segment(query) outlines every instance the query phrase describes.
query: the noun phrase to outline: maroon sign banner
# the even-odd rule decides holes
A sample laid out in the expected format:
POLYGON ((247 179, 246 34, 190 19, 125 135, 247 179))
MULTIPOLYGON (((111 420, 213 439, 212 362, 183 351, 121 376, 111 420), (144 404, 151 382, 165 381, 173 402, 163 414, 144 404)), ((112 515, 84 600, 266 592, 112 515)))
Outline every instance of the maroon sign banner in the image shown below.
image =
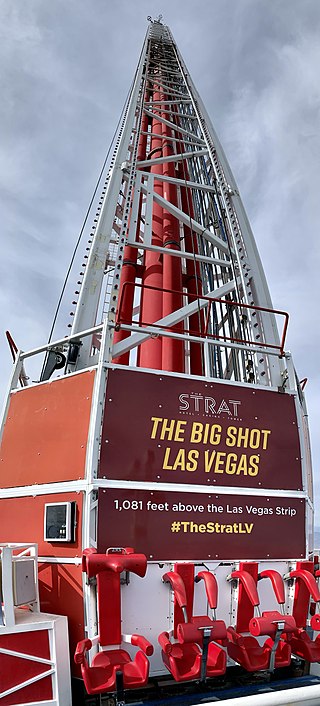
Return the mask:
POLYGON ((116 369, 109 371, 102 438, 99 477, 110 479, 211 485, 256 488, 302 490, 301 456, 294 400, 292 396, 272 391, 221 383, 212 383, 176 377, 116 369))
POLYGON ((98 540, 98 552, 104 552, 110 547, 133 546, 137 552, 145 553, 149 560, 164 560, 247 559, 284 559, 305 557, 305 501, 299 498, 285 498, 187 493, 117 489, 99 489, 98 540))

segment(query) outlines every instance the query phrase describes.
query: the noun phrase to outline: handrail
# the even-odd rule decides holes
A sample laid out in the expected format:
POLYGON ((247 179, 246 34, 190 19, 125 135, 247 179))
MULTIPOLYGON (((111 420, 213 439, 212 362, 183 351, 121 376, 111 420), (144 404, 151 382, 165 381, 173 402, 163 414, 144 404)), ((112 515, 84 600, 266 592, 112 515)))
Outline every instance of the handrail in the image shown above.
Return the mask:
POLYGON ((89 329, 75 333, 53 342, 47 343, 42 346, 36 348, 26 352, 19 351, 19 359, 22 360, 32 356, 37 355, 43 352, 53 350, 59 346, 66 345, 71 342, 77 342, 81 341, 81 339, 91 335, 103 330, 103 323, 89 329))
MULTIPOLYGON (((130 325, 138 323, 133 320, 124 319, 122 313, 123 302, 126 292, 127 287, 139 288, 142 290, 147 290, 158 291, 162 293, 168 293, 175 294, 195 300, 208 302, 208 313, 204 332, 196 332, 189 329, 183 329, 179 328, 179 332, 202 336, 208 339, 229 341, 231 343, 235 343, 244 344, 248 346, 258 345, 265 348, 271 348, 279 351, 280 358, 284 355, 284 349, 289 319, 289 314, 285 311, 242 303, 236 301, 223 299, 188 293, 182 291, 151 286, 141 283, 125 282, 122 287, 116 319, 115 329, 119 330, 122 325, 130 325), (257 341, 250 340, 223 335, 213 334, 209 334, 207 330, 209 319, 209 308, 213 303, 217 303, 240 309, 245 309, 284 317, 284 321, 281 339, 279 345, 261 341, 257 345, 257 341)), ((139 321, 140 326, 152 326, 161 330, 169 329, 174 331, 176 325, 168 326, 161 325, 156 322, 149 322, 139 321)))

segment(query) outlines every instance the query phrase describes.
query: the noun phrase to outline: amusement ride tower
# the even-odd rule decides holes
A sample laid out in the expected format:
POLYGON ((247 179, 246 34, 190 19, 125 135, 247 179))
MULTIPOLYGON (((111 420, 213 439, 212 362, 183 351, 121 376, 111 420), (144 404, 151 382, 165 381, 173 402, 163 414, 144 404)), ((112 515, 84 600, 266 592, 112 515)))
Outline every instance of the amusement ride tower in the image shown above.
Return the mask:
MULTIPOLYGON (((147 34, 129 97, 111 164, 98 208, 98 216, 71 332, 77 333, 101 323, 101 311, 106 313, 111 333, 108 337, 108 362, 199 375, 242 382, 257 382, 261 385, 282 385, 285 364, 276 360, 278 350, 282 351, 269 292, 252 233, 232 174, 220 144, 168 27, 153 21, 147 34), (114 270, 111 292, 104 282, 112 278, 107 265, 114 270), (142 329, 148 325, 155 329, 142 337, 142 329), (216 345, 207 344, 214 338, 216 345)), ((81 346, 75 369, 89 365, 91 338, 81 346)))
MULTIPOLYGON (((289 353, 284 350, 288 315, 273 308, 254 238, 228 162, 168 26, 157 20, 150 22, 98 204, 80 278, 70 336, 25 353, 17 353, 3 420, 0 505, 5 527, 1 542, 35 541, 40 545, 40 597, 45 610, 69 615, 71 641, 88 690, 97 694, 93 661, 111 651, 127 688, 125 668, 118 664, 122 641, 145 649, 153 676, 170 673, 179 682, 224 674, 227 659, 252 671, 290 664, 289 634, 295 620, 305 631, 310 597, 318 599, 311 554, 313 517, 312 478, 304 397, 289 353), (241 653, 241 634, 250 632, 254 635, 268 635, 272 644, 259 659, 241 653), (28 358, 46 354, 39 381, 26 386, 28 358), (203 578, 213 615, 209 628, 199 624, 208 617, 204 591, 193 586, 203 578), (230 626, 227 634, 213 622, 217 600, 220 622, 230 626), (270 587, 257 596, 259 579, 271 578, 270 587), (183 646, 177 667, 171 638, 183 646), (260 604, 266 612, 261 623, 253 623, 260 604), (32 522, 26 536, 25 517, 32 515, 32 522), (90 647, 94 660, 87 662, 85 654, 90 647), (210 630, 201 640, 194 631, 210 630), (106 651, 98 652, 99 641, 106 651)), ((133 663, 132 689, 146 681, 146 668, 133 663)), ((111 674, 99 690, 112 691, 116 685, 111 674)), ((295 644, 296 655, 305 648, 295 644)))

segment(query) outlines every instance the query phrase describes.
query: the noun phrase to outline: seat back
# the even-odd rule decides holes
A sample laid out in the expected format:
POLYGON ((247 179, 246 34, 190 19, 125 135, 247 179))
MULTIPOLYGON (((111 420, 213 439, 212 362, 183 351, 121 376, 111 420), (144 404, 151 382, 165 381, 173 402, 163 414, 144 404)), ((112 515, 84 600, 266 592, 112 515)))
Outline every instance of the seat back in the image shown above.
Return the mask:
MULTIPOLYGON (((187 619, 190 623, 193 612, 194 592, 194 580, 195 568, 193 563, 176 563, 174 566, 174 571, 182 580, 184 585, 186 598, 186 613, 187 619)), ((177 637, 177 629, 179 624, 186 622, 182 609, 174 592, 174 619, 173 634, 176 639, 177 637)))
POLYGON ((93 550, 85 550, 83 557, 83 569, 86 573, 89 580, 96 577, 97 581, 97 603, 99 630, 99 642, 102 647, 114 645, 119 645, 121 642, 121 593, 120 574, 124 571, 129 571, 141 577, 145 575, 147 567, 147 560, 145 555, 141 554, 135 554, 133 548, 124 548, 121 553, 109 551, 106 555, 97 553, 93 550))
POLYGON ((232 571, 228 578, 229 581, 238 581, 238 596, 236 622, 236 631, 239 633, 248 632, 250 620, 254 617, 254 611, 256 606, 259 606, 259 597, 257 591, 258 569, 258 562, 240 562, 238 571, 232 571))
POLYGON ((307 624, 309 614, 310 598, 312 597, 316 604, 320 601, 320 593, 315 579, 313 574, 314 568, 313 562, 309 561, 305 561, 303 562, 297 562, 296 569, 288 574, 287 578, 295 581, 293 607, 292 612, 298 627, 305 628, 307 624))

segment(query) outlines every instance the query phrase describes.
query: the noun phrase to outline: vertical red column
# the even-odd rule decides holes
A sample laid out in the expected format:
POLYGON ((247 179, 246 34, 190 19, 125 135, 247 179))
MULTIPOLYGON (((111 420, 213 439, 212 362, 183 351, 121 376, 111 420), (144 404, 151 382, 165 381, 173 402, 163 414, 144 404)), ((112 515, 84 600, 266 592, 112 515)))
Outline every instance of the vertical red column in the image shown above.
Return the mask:
MULTIPOLYGON (((183 283, 187 290, 189 301, 195 301, 196 297, 202 294, 202 288, 199 264, 189 259, 186 263, 186 276, 183 281, 181 258, 146 251, 144 258, 139 319, 141 324, 151 324, 183 306, 183 283)), ((185 353, 184 342, 178 339, 158 336, 145 341, 138 349, 137 366, 179 372, 185 372, 185 353)), ((161 121, 160 117, 168 119, 169 96, 164 95, 160 84, 155 83, 153 94, 153 111, 159 117, 153 117, 151 125, 151 138, 149 158, 154 161, 158 157, 171 157, 175 151, 172 140, 173 130, 161 121)), ((137 273, 137 249, 126 245, 121 277, 119 302, 121 303, 120 322, 132 322, 135 299, 135 284, 137 273)), ((152 245, 173 249, 180 249, 180 229, 178 220, 168 211, 154 202, 152 220, 152 245)), ((177 186, 171 182, 154 178, 154 191, 174 205, 178 205, 178 193, 177 186)), ((202 344, 190 343, 190 373, 198 375, 203 375, 202 344)), ((176 176, 175 161, 170 161, 150 166, 150 173, 171 178, 176 176)), ((191 194, 185 186, 180 188, 182 209, 192 218, 194 214, 191 194)), ((186 250, 194 254, 198 253, 196 236, 189 227, 184 226, 185 246, 186 250)), ((199 311, 189 319, 190 330, 196 334, 203 330, 203 313, 199 311)), ((141 134, 139 139, 138 160, 146 159, 147 134, 141 134)), ((186 180, 189 178, 187 163, 179 162, 178 178, 186 180)), ((130 332, 119 330, 114 335, 114 344, 130 336, 130 332)), ((115 363, 129 365, 129 352, 114 359, 115 363)), ((144 113, 141 127, 142 133, 148 133, 148 116, 144 113)), ((142 202, 140 200, 136 238, 139 238, 142 202)), ((182 332, 184 326, 182 321, 171 328, 172 332, 182 332)), ((177 123, 177 109, 173 106, 172 120, 177 123)), ((186 151, 182 141, 177 143, 179 152, 186 151)), ((150 95, 148 91, 145 96, 145 102, 149 101, 150 95)), ((161 83, 161 69, 157 75, 161 83)))
MULTIPOLYGON (((119 306, 121 303, 120 322, 131 323, 133 315, 136 273, 137 271, 137 248, 127 245, 124 250, 124 256, 120 282, 120 287, 119 306)), ((145 159, 146 155, 148 116, 143 112, 137 157, 138 161, 145 159)), ((114 344, 119 342, 130 336, 130 332, 121 329, 115 332, 114 337, 114 344)), ((130 353, 128 352, 117 358, 112 359, 114 363, 128 365, 130 353)), ((138 239, 140 230, 141 207, 142 197, 141 195, 137 221, 137 226, 136 239, 138 239)), ((149 93, 145 92, 145 101, 149 100, 149 93)))
MULTIPOLYGON (((163 317, 182 307, 182 263, 180 258, 164 255, 163 260, 163 317)), ((184 341, 163 336, 162 351, 162 368, 169 371, 184 372, 184 341)), ((163 214, 163 246, 168 249, 180 250, 180 236, 179 223, 173 215, 164 209, 163 214)), ((172 131, 170 127, 163 123, 162 127, 163 141, 163 156, 168 157, 175 153, 172 139, 172 131)), ((177 186, 164 180, 163 185, 163 197, 177 207, 177 186)), ((171 161, 163 163, 163 176, 175 178, 175 162, 171 161)), ((172 327, 172 331, 183 332, 183 321, 172 327)), ((167 117, 165 112, 163 118, 167 117)))
MULTIPOLYGON (((188 293, 188 300, 190 303, 195 302, 202 293, 202 283, 200 265, 196 260, 186 259, 186 275, 184 283, 188 293)), ((194 342, 190 342, 190 374, 202 376, 204 371, 203 356, 203 348, 202 344, 194 342)), ((192 196, 192 191, 187 186, 180 189, 182 210, 192 219, 194 218, 194 210, 192 196)), ((185 250, 195 255, 198 254, 198 248, 197 237, 190 227, 184 225, 185 250)), ((200 335, 204 328, 204 318, 203 311, 200 310, 189 318, 189 331, 194 335, 200 335)), ((190 179, 187 160, 178 161, 178 177, 185 182, 190 179)), ((181 139, 177 144, 179 153, 182 154, 188 150, 181 139)), ((173 110, 175 113, 175 121, 178 125, 178 111, 174 105, 173 110)))
MULTIPOLYGON (((190 303, 195 302, 202 293, 202 282, 199 261, 188 259, 186 261, 186 287, 188 294, 188 299, 190 303)), ((202 375, 204 371, 203 358, 203 348, 202 344, 194 342, 190 342, 190 373, 196 375, 202 375)), ((189 318, 189 324, 190 332, 194 335, 200 335, 204 330, 204 318, 203 311, 199 310, 189 318)), ((197 236, 189 227, 184 226, 185 247, 186 251, 194 255, 198 254, 197 236)), ((181 192, 182 210, 192 218, 194 217, 193 206, 191 192, 189 194, 187 188, 182 187, 181 192)), ((185 165, 184 168, 180 168, 179 174, 180 178, 188 180, 189 176, 185 165)))
MULTIPOLYGON (((160 253, 145 251, 144 270, 142 280, 142 290, 140 308, 140 323, 151 324, 162 318, 162 298, 163 278, 163 259, 160 253), (150 289, 144 287, 158 288, 150 289)), ((147 339, 139 348, 138 361, 139 367, 145 367, 155 369, 162 369, 162 341, 161 337, 147 339)), ((152 229, 152 245, 163 247, 163 217, 162 208, 154 202, 153 206, 152 229)), ((153 136, 151 142, 151 149, 150 156, 152 160, 162 156, 162 124, 158 118, 153 117, 151 129, 153 136)), ((163 192, 162 181, 155 179, 154 184, 154 191, 162 196, 163 192)), ((162 164, 151 165, 150 172, 154 174, 162 174, 162 164)), ((159 87, 153 94, 153 101, 162 101, 162 94, 159 87)), ((154 110, 159 110, 158 106, 154 110)))

